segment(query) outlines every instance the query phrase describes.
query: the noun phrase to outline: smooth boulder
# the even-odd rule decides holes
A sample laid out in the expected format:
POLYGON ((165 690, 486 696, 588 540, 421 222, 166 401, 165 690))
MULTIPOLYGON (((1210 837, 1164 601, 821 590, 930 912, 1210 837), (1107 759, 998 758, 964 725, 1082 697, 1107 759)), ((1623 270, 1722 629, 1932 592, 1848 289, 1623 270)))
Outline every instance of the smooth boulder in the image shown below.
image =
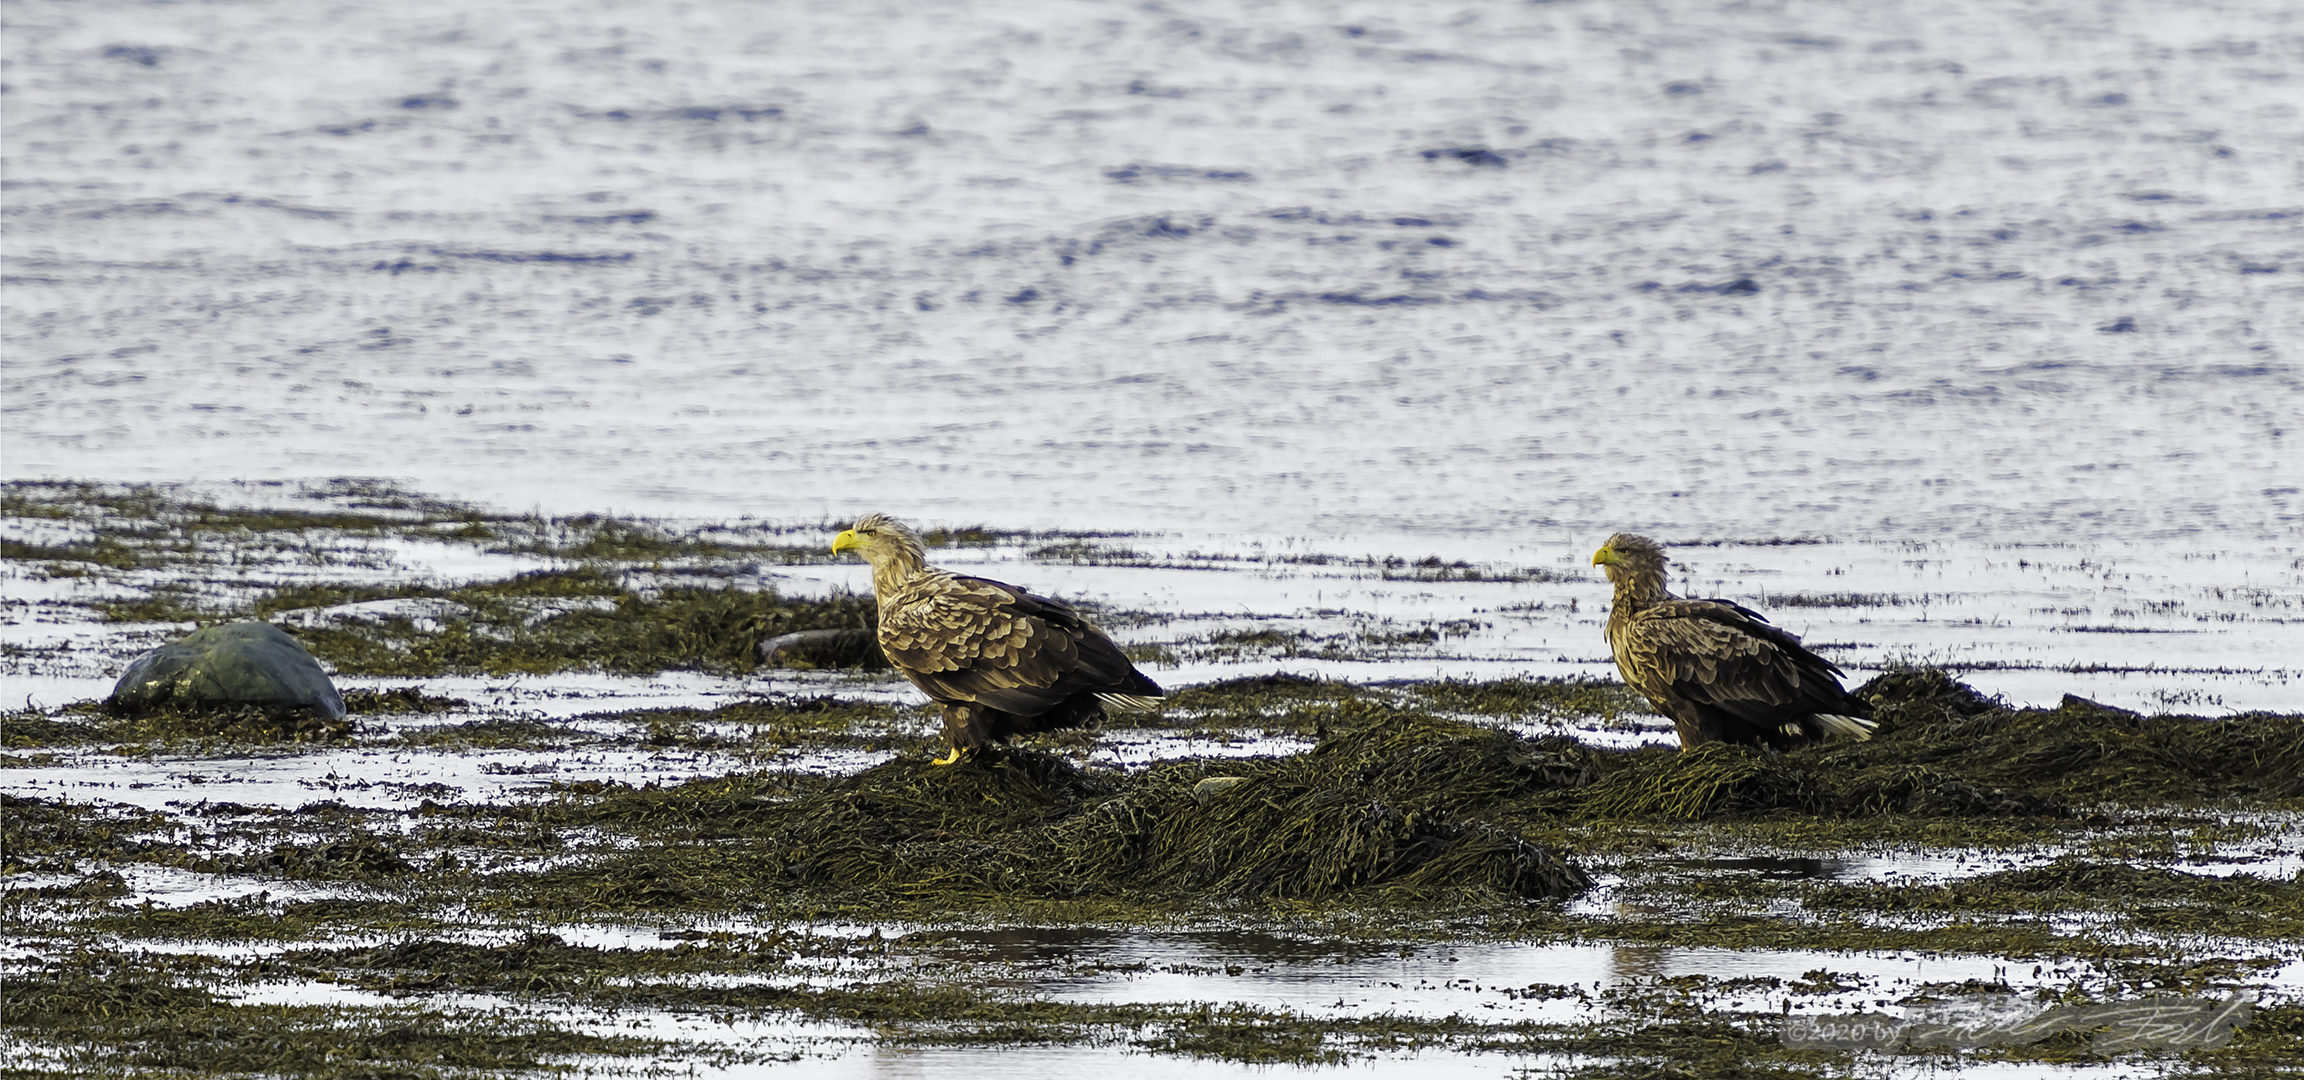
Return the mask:
POLYGON ((169 705, 184 708, 249 705, 270 708, 305 708, 330 721, 346 715, 344 700, 313 656, 289 634, 266 622, 249 621, 208 627, 131 661, 106 703, 117 712, 137 713, 169 705))

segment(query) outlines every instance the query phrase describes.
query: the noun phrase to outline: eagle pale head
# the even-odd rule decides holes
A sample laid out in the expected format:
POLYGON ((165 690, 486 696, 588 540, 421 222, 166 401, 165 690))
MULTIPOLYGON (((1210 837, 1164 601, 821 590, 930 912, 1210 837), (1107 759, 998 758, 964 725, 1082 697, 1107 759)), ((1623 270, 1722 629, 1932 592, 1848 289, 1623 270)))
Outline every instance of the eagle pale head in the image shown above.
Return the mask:
POLYGON ((1666 560, 1663 547, 1649 538, 1629 533, 1618 533, 1611 537, 1593 554, 1592 565, 1603 567, 1610 581, 1621 581, 1627 575, 1655 574, 1660 580, 1665 570, 1666 560))
POLYGON ((867 561, 878 565, 888 558, 906 556, 915 564, 924 558, 924 550, 911 532, 886 515, 874 513, 858 519, 852 527, 838 534, 830 547, 833 555, 854 550, 867 561))

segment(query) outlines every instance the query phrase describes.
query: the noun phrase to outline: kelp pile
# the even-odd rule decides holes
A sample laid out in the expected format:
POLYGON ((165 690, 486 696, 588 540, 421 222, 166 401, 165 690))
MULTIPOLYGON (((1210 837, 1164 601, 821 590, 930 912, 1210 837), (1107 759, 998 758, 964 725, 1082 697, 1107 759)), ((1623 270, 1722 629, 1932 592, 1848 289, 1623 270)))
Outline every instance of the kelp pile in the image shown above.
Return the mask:
MULTIPOLYGON (((736 774, 667 787, 572 786, 526 815, 539 826, 601 828, 646 839, 583 864, 500 878, 493 903, 565 910, 785 909, 963 911, 993 900, 1063 906, 1385 905, 1562 898, 1589 884, 1570 847, 1634 823, 2015 820, 2065 823, 2106 799, 2143 804, 2238 798, 2265 807, 2293 806, 2304 735, 2289 717, 2148 718, 2073 702, 2054 710, 2006 710, 1935 671, 1891 674, 1870 687, 1885 720, 1877 738, 1781 754, 1738 746, 1603 750, 1560 737, 1537 739, 1361 698, 1321 703, 1329 734, 1306 753, 1261 759, 1169 761, 1140 771, 1085 769, 1051 752, 992 747, 953 767, 934 767, 914 753, 848 777, 806 782, 781 774, 736 774)), ((434 813, 487 817, 486 807, 440 807, 434 813)), ((1288 686, 1290 699, 1321 699, 1320 687, 1288 686)))
POLYGON ((908 899, 949 892, 1320 900, 1363 891, 1388 899, 1422 898, 1438 890, 1465 888, 1526 897, 1567 896, 1589 883, 1582 873, 1552 852, 1469 817, 1489 801, 1555 782, 1539 764, 1514 764, 1502 751, 1505 735, 1428 718, 1395 716, 1325 742, 1310 754, 1246 763, 1181 762, 1157 767, 1140 776, 1090 775, 1048 756, 1014 751, 989 753, 951 781, 930 766, 907 761, 886 765, 803 801, 789 835, 805 856, 792 870, 800 884, 883 890, 908 899), (1013 842, 1001 843, 973 826, 988 806, 1034 808, 1003 831, 1013 842))
POLYGON ((816 897, 837 906, 881 903, 950 909, 997 898, 1050 902, 1114 901, 1132 904, 1431 900, 1453 895, 1532 898, 1567 896, 1588 885, 1586 875, 1552 851, 1474 816, 1482 806, 1574 780, 1578 774, 1549 755, 1524 755, 1513 737, 1471 725, 1402 713, 1383 717, 1303 755, 1241 762, 1174 762, 1136 774, 1084 770, 1055 755, 1028 749, 988 748, 958 766, 937 767, 914 755, 809 790, 733 777, 697 781, 674 788, 584 791, 536 813, 557 825, 601 826, 662 836, 715 837, 712 847, 623 850, 581 871, 546 871, 526 895, 585 907, 694 909, 765 896, 816 897))
POLYGON ((1990 700, 1935 668, 1886 673, 1858 690, 1877 710, 1881 727, 1870 741, 1834 743, 1786 754, 1716 743, 1684 752, 1659 747, 1626 752, 1564 746, 1598 776, 1591 788, 1548 803, 1543 809, 1590 818, 1662 818, 1688 821, 1791 814, 1844 818, 1897 815, 1924 817, 2019 816, 2065 818, 2096 802, 2145 805, 2240 799, 2277 807, 2304 801, 2304 727, 2293 715, 2249 714, 2217 719, 2176 716, 2147 717, 2069 696, 2055 709, 2012 709, 1990 700))
POLYGON ((380 600, 431 602, 435 627, 405 616, 369 621, 340 620, 295 628, 297 639, 340 674, 428 677, 454 673, 512 674, 586 670, 647 674, 679 668, 729 672, 751 671, 761 664, 761 644, 802 629, 870 629, 877 611, 870 597, 837 596, 821 600, 785 599, 770 589, 707 585, 644 586, 606 568, 586 566, 455 586, 290 587, 257 598, 250 613, 268 618, 380 600))

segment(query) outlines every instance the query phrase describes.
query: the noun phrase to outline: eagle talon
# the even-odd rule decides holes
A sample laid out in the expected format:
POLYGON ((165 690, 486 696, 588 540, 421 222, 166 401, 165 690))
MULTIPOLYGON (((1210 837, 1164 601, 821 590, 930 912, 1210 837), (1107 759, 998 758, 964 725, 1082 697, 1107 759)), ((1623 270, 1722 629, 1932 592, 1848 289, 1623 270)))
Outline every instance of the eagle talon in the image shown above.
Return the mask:
POLYGON ((959 747, 953 747, 948 750, 947 754, 942 757, 932 760, 931 765, 936 766, 949 766, 959 761, 963 753, 959 747))

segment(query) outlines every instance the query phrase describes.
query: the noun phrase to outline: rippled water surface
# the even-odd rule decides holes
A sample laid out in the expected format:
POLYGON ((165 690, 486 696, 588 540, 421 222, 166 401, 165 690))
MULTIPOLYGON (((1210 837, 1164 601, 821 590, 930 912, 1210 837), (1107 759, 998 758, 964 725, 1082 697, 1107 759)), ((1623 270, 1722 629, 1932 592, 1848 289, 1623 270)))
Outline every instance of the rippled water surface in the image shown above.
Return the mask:
POLYGON ((2304 203, 2297 182, 2304 41, 2292 4, 1495 4, 1411 7, 1367 4, 450 4, 7 5, 6 473, 138 480, 380 474, 514 508, 804 517, 869 509, 1007 524, 1304 532, 1649 528, 1706 534, 2295 544, 2304 203))

